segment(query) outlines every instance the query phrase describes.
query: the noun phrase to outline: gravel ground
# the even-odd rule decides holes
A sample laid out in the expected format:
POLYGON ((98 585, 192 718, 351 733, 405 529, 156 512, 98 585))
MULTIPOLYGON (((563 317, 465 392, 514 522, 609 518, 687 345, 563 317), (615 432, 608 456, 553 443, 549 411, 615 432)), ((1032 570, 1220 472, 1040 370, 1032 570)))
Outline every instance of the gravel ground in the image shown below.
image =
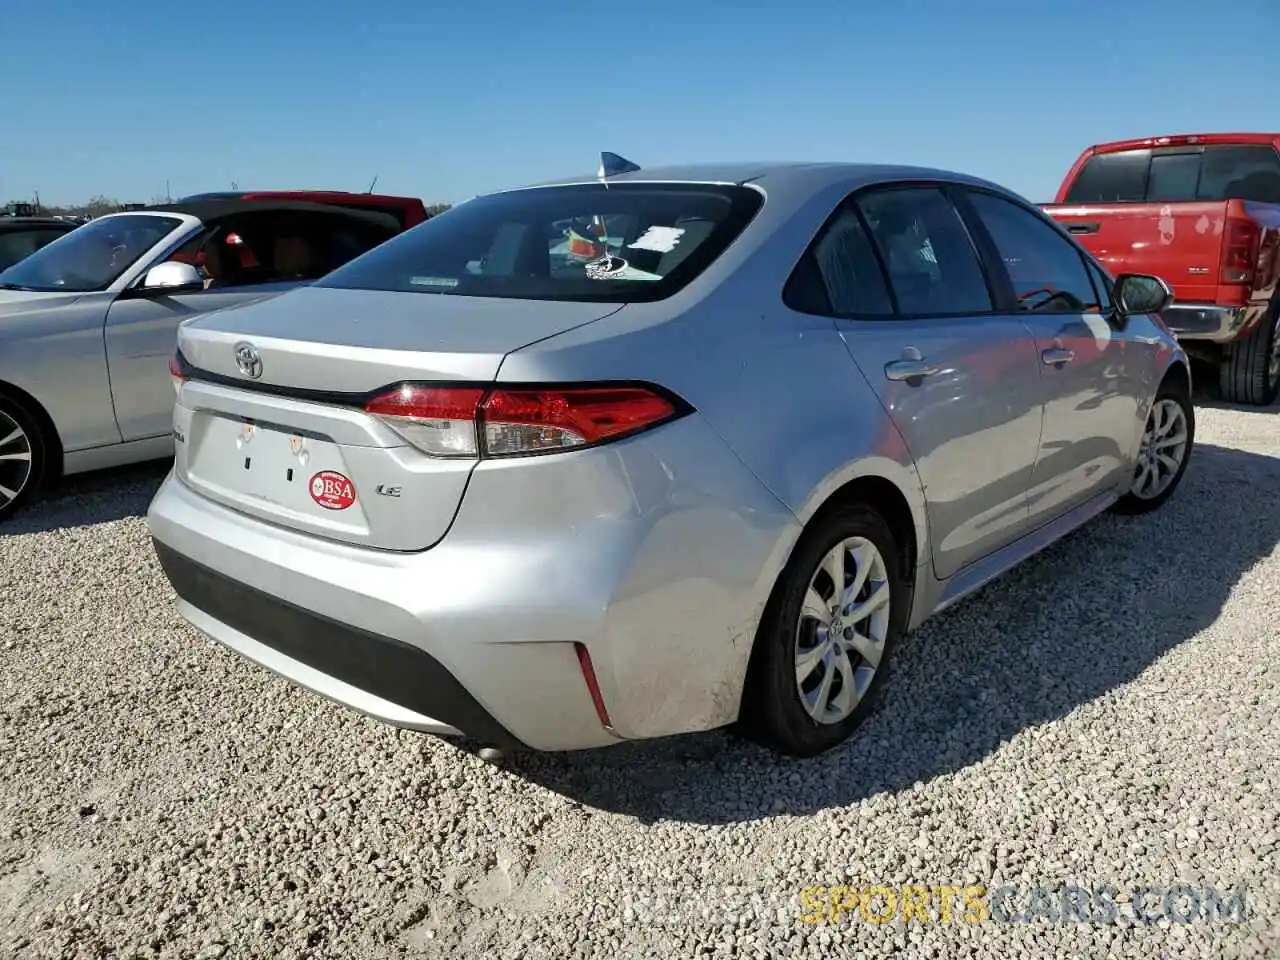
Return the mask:
MULTIPOLYGON (((1276 957, 1280 948, 1280 550, 1280 410, 1247 412, 1200 407, 1197 455, 1180 492, 1157 516, 1128 521, 1108 516, 937 619, 905 643, 885 703, 857 741, 813 762, 783 762, 720 733, 565 757, 523 757, 499 770, 450 744, 383 727, 299 690, 205 641, 180 623, 145 536, 144 513, 163 466, 74 481, 0 531, 0 953, 16 957, 328 957, 354 960, 407 957, 979 956, 1276 957), (830 887, 988 884, 988 921, 941 920, 934 900, 929 921, 872 923, 857 909, 816 923, 801 888, 821 886, 819 906, 859 899, 830 887), (1033 898, 1033 887, 1059 893, 1065 884, 1112 885, 1119 915, 1080 922, 1033 898), (1192 916, 1186 889, 1163 908, 1162 889, 1178 883, 1224 895, 1224 913, 1192 916), (1143 900, 1155 922, 1133 920, 1130 890, 1147 884, 1160 889, 1143 900), (1010 912, 1037 905, 1028 922, 1009 922, 1010 912)), ((866 902, 871 920, 888 908, 878 894, 866 902)))

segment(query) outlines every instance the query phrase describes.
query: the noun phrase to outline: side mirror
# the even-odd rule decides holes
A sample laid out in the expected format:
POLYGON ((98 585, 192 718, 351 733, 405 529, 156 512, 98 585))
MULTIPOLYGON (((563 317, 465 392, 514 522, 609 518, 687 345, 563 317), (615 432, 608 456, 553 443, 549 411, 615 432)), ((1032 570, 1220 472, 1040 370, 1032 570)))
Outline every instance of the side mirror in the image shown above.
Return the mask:
POLYGON ((1174 295, 1171 287, 1158 276, 1139 274, 1121 274, 1116 279, 1112 293, 1113 302, 1118 316, 1125 317, 1141 314, 1161 314, 1174 302, 1174 295))
POLYGON ((173 261, 168 261, 152 267, 145 275, 140 289, 145 292, 187 292, 204 289, 204 282, 200 272, 196 267, 188 263, 173 261))

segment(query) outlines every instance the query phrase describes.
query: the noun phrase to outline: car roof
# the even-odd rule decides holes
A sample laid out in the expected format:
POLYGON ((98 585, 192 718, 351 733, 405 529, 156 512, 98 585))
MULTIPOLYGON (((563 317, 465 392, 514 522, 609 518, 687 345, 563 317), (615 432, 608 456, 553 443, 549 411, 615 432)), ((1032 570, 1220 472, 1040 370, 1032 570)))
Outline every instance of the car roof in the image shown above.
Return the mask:
MULTIPOLYGON (((742 184, 753 183, 765 188, 776 187, 814 191, 843 183, 854 189, 862 185, 895 180, 941 180, 995 188, 1007 192, 1007 188, 975 176, 945 169, 910 165, 829 161, 739 161, 735 162, 703 163, 650 167, 631 172, 609 175, 607 183, 641 183, 645 182, 742 184)), ((528 185, 534 188, 601 182, 596 172, 572 177, 565 177, 528 185)))
POLYGON ((73 230, 79 224, 50 217, 0 217, 0 229, 31 227, 66 227, 73 230))
MULTIPOLYGON (((294 190, 256 190, 214 191, 190 195, 179 199, 175 203, 185 203, 215 199, 253 199, 257 202, 284 201, 291 199, 305 202, 320 203, 361 199, 373 205, 380 202, 384 204, 422 204, 421 198, 392 195, 333 190, 294 190)), ((345 206, 345 202, 337 204, 345 206)))
POLYGON ((392 216, 383 212, 303 201, 249 200, 234 198, 213 198, 152 206, 139 210, 122 212, 126 214, 165 213, 186 214, 205 221, 241 214, 262 214, 270 212, 319 212, 331 216, 349 219, 371 225, 394 226, 397 231, 401 229, 399 222, 392 216))

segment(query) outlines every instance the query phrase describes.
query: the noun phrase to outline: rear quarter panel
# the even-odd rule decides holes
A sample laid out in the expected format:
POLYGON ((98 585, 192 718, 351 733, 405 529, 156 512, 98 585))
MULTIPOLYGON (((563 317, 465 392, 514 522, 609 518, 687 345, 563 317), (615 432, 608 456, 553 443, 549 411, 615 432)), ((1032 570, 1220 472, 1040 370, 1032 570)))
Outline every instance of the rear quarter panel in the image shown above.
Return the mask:
MULTIPOLYGON (((666 302, 629 305, 611 316, 511 353, 497 375, 502 382, 564 382, 614 379, 651 381, 677 392, 696 408, 694 416, 707 425, 706 441, 739 461, 767 499, 794 522, 782 524, 745 494, 726 502, 724 490, 707 488, 697 496, 737 516, 722 528, 722 542, 714 551, 693 542, 687 548, 709 558, 724 552, 723 562, 701 565, 699 593, 718 606, 721 628, 692 637, 682 624, 691 575, 671 565, 659 570, 642 562, 649 550, 639 543, 608 602, 606 634, 614 649, 648 648, 651 662, 683 663, 691 654, 715 661, 724 680, 720 702, 736 707, 758 624, 777 577, 789 558, 803 526, 838 488, 859 476, 883 477, 899 487, 915 519, 916 558, 928 558, 922 491, 906 446, 851 358, 832 319, 792 313, 781 302, 781 289, 794 263, 826 214, 847 191, 842 186, 815 199, 792 216, 765 207, 755 225, 700 280, 666 302), (643 618, 633 613, 635 597, 644 597, 643 618), (756 535, 763 523, 771 532, 765 539, 756 535), (719 284, 732 271, 734 283, 719 284)), ((699 461, 720 457, 714 449, 686 447, 659 466, 677 480, 700 473, 699 461)), ((695 716, 706 707, 693 702, 652 707, 654 714, 695 716)))

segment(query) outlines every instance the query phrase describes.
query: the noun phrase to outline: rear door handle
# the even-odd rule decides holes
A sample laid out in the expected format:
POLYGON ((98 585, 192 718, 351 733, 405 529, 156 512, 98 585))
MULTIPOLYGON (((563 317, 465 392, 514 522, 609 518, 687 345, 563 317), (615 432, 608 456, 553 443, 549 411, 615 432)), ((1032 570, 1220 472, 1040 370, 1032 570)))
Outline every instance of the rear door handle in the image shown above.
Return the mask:
POLYGON ((1067 231, 1076 235, 1097 233, 1100 229, 1100 223, 1096 222, 1077 222, 1067 224, 1067 231))
POLYGON ((905 381, 919 379, 937 374, 941 368, 932 365, 924 359, 904 359, 887 363, 884 368, 887 379, 894 381, 905 381))
POLYGON ((1041 355, 1042 361, 1045 365, 1059 365, 1074 361, 1075 355, 1073 351, 1065 348, 1053 348, 1044 350, 1041 355))

